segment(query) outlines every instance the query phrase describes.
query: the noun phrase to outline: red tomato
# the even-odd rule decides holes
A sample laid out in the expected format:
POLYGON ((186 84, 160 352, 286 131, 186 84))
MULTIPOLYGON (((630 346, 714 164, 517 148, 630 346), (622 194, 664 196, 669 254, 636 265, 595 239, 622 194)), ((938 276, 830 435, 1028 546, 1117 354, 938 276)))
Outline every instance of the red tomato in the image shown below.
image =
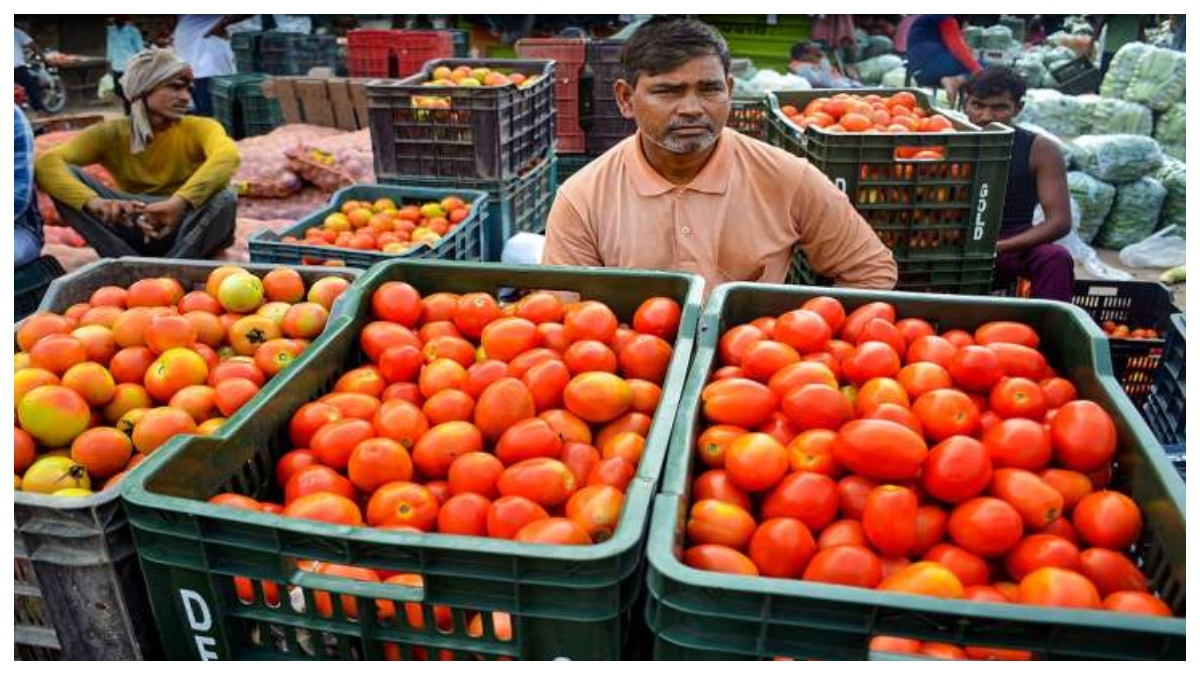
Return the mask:
POLYGON ((732 483, 724 470, 714 469, 703 473, 693 481, 692 490, 692 498, 694 502, 711 499, 735 505, 749 512, 753 507, 750 496, 732 483))
POLYGON ((1005 377, 991 390, 989 399, 990 409, 1003 418, 1019 417, 1039 421, 1044 417, 1047 407, 1044 391, 1036 382, 1018 377, 1005 377))
POLYGON ((808 354, 821 351, 825 348, 832 337, 832 330, 820 313, 806 309, 800 309, 785 313, 779 317, 774 327, 773 333, 776 340, 791 347, 800 354, 808 354))
POLYGON ((959 505, 952 510, 948 525, 948 530, 951 540, 957 545, 970 552, 985 558, 1001 555, 1012 549, 1021 539, 1024 527, 1020 514, 1009 504, 999 499, 988 497, 977 497, 959 505))
POLYGON ((1007 502, 1019 512, 1027 527, 1033 530, 1039 530, 1047 526, 1062 514, 1063 504, 1062 495, 1035 474, 1024 470, 1009 468, 997 468, 993 474, 990 490, 990 494, 1007 502))
POLYGON ((1044 567, 1052 567, 1080 571, 1080 554, 1078 548, 1072 543, 1058 536, 1045 534, 1035 534, 1024 538, 1005 556, 1005 568, 1012 579, 1019 582, 1027 575, 1044 567))
POLYGON ((966 588, 981 585, 989 583, 990 569, 987 561, 981 557, 951 544, 938 544, 925 553, 923 560, 935 562, 940 564, 951 571, 966 588))
POLYGON ((766 334, 756 326, 744 324, 732 328, 724 333, 719 342, 718 351, 722 365, 741 366, 746 351, 756 343, 767 338, 766 334))
POLYGON ((1021 377, 1035 381, 1039 381, 1050 374, 1048 365, 1043 355, 1039 352, 1026 346, 1007 343, 992 343, 987 348, 997 355, 1003 374, 1010 377, 1021 377))
POLYGON ((918 503, 916 495, 910 489, 893 485, 882 485, 875 488, 868 494, 862 517, 862 523, 868 539, 876 550, 886 557, 905 555, 913 548, 916 538, 918 503))
POLYGON ((701 545, 691 547, 684 552, 683 559, 684 564, 698 569, 715 572, 758 576, 758 569, 750 559, 740 552, 728 547, 719 545, 701 545))
POLYGON ((395 281, 388 281, 379 286, 372 295, 372 309, 375 316, 380 319, 397 323, 410 328, 415 326, 422 313, 421 295, 414 287, 406 283, 395 281))
POLYGON ((635 312, 632 323, 633 329, 637 332, 656 336, 670 342, 674 341, 681 319, 681 308, 675 300, 663 297, 653 297, 643 302, 635 312))
POLYGON ((778 397, 766 385, 747 379, 733 378, 710 383, 702 390, 705 417, 711 422, 729 424, 749 428, 756 427, 766 421, 778 406, 778 397))
POLYGON ((933 363, 947 369, 959 348, 941 336, 928 336, 919 338, 910 344, 907 350, 905 362, 909 364, 924 362, 933 363))
POLYGON ((985 445, 967 436, 953 436, 934 446, 924 463, 921 475, 922 485, 929 494, 947 503, 958 503, 980 495, 990 483, 993 471, 992 462, 985 445))
POLYGON ((830 524, 822 530, 817 542, 818 547, 823 549, 843 545, 867 546, 868 544, 864 530, 860 521, 848 519, 843 519, 830 524))
POLYGON ((839 332, 847 316, 841 302, 828 296, 817 296, 804 302, 800 309, 812 311, 821 316, 833 333, 839 332))
POLYGON ((1091 480, 1087 475, 1080 472, 1054 468, 1050 468, 1040 471, 1039 477, 1063 496, 1063 509, 1065 513, 1070 513, 1078 502, 1093 491, 1091 480))
POLYGON ((929 451, 923 439, 911 430, 899 424, 883 420, 855 420, 840 427, 833 449, 834 457, 840 465, 866 477, 879 480, 908 480, 916 477, 929 451))
POLYGON ((1080 537, 1090 545, 1121 551, 1128 549, 1137 539, 1141 532, 1142 518, 1139 508, 1128 496, 1115 491, 1103 490, 1085 496, 1076 506, 1072 515, 1072 522, 1080 537))
POLYGON ((691 544, 718 544, 742 551, 746 549, 756 528, 756 524, 752 515, 740 507, 716 500, 701 500, 692 505, 686 527, 688 539, 691 544))
POLYGON ((1102 609, 1101 599, 1094 585, 1085 577, 1077 572, 1053 567, 1044 567, 1026 575, 1019 583, 1019 602, 1023 604, 1082 609, 1102 609))
POLYGON ((918 508, 916 520, 916 534, 914 542, 908 553, 913 556, 921 556, 944 539, 949 514, 939 506, 932 504, 926 504, 918 508))
POLYGON ((733 483, 741 489, 751 492, 763 491, 775 486, 786 474, 789 466, 787 450, 783 445, 769 435, 755 432, 743 435, 732 441, 726 451, 725 469, 733 483))
POLYGON ((913 404, 912 409, 920 420, 926 436, 933 441, 939 442, 957 435, 971 436, 975 433, 980 423, 980 411, 972 399, 962 392, 955 389, 938 389, 921 395, 913 404))
POLYGON ((995 352, 986 347, 970 345, 960 349, 950 361, 948 369, 954 381, 963 388, 972 391, 987 391, 997 383, 1004 374, 1000 359, 995 352))
POLYGON ((865 547, 852 545, 844 545, 821 549, 813 556, 805 570, 802 578, 806 581, 854 586, 865 588, 874 588, 878 586, 883 574, 881 561, 877 555, 865 547))
POLYGON ((951 571, 935 562, 923 561, 910 565, 894 575, 883 580, 878 590, 918 594, 950 599, 961 599, 963 595, 963 585, 951 571))
POLYGON ((800 472, 787 475, 766 496, 762 502, 760 513, 763 519, 786 517, 798 519, 806 525, 811 531, 818 532, 836 519, 838 507, 837 486, 832 479, 824 475, 810 472, 800 472))
POLYGON ((802 521, 792 518, 774 518, 765 521, 757 527, 750 541, 748 552, 750 558, 763 576, 800 579, 810 560, 817 551, 817 546, 808 527, 802 521))
POLYGON ((896 318, 895 308, 890 304, 882 302, 869 302, 855 309, 847 316, 839 332, 839 337, 856 345, 860 333, 871 319, 880 318, 890 323, 894 323, 896 318))
POLYGON ((1115 425, 1109 415, 1096 403, 1084 399, 1065 403, 1050 422, 1050 441, 1053 447, 1055 460, 1065 468, 1087 473, 1101 469, 1111 462, 1116 451, 1117 437, 1115 425))
POLYGON ((839 511, 843 517, 855 519, 861 519, 867 495, 876 487, 876 482, 862 476, 852 474, 844 477, 838 481, 838 489, 839 511))
POLYGON ((1079 555, 1079 571, 1089 578, 1097 588, 1101 595, 1106 597, 1119 591, 1147 591, 1147 581, 1145 576, 1129 558, 1119 552, 1104 548, 1089 548, 1079 555))
POLYGON ((1103 606, 1105 610, 1163 617, 1172 617, 1173 613, 1168 605, 1160 599, 1148 593, 1139 591, 1118 591, 1104 598, 1103 606))
POLYGON ((984 435, 983 440, 995 468, 1018 468, 1030 471, 1039 471, 1049 463, 1051 458, 1050 435, 1041 423, 1021 418, 1014 418, 1000 421, 984 435))
POLYGON ((854 410, 849 399, 838 389, 822 384, 808 384, 792 389, 782 399, 782 411, 799 431, 818 429, 837 430, 844 424, 854 419, 854 410))
POLYGON ((1009 321, 994 321, 982 325, 976 329, 974 336, 976 344, 987 345, 999 342, 1017 344, 1036 349, 1039 345, 1040 340, 1036 330, 1024 323, 1009 321))

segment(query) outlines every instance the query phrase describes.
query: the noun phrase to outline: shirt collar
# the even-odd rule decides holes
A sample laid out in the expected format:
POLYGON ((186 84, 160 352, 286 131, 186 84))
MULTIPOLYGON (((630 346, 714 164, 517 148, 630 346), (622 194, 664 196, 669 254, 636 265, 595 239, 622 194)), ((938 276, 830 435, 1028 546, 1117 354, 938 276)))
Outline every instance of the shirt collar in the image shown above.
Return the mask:
POLYGON ((637 191, 642 196, 658 196, 679 188, 710 194, 725 194, 730 181, 735 140, 729 137, 736 131, 725 128, 717 142, 714 152, 700 172, 689 184, 677 186, 658 173, 649 163, 641 150, 641 131, 636 132, 625 147, 625 163, 637 191))

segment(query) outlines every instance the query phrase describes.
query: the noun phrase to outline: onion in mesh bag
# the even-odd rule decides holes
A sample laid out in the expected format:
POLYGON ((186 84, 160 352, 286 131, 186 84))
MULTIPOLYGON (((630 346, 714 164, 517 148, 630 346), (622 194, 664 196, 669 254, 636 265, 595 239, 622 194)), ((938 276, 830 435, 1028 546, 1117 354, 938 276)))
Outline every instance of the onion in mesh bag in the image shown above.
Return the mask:
POLYGON ((374 166, 369 128, 360 131, 344 133, 340 135, 305 143, 289 153, 292 168, 306 180, 329 193, 353 184, 374 182, 374 166))
POLYGON ((1077 138, 1072 142, 1072 159, 1078 167, 1095 177, 1107 182, 1118 183, 1129 182, 1156 171, 1163 163, 1163 156, 1157 142, 1150 137, 1124 134, 1102 136, 1088 135, 1077 138))
POLYGON ((1080 207, 1080 221, 1079 236, 1086 243, 1091 243, 1110 212, 1116 193, 1116 188, 1081 171, 1072 171, 1066 174, 1070 195, 1080 207))
POLYGON ((1112 209, 1096 237, 1096 242, 1100 247, 1118 250, 1140 241, 1153 234, 1157 226, 1160 214, 1167 192, 1166 188, 1155 178, 1145 176, 1135 181, 1118 185, 1112 209))

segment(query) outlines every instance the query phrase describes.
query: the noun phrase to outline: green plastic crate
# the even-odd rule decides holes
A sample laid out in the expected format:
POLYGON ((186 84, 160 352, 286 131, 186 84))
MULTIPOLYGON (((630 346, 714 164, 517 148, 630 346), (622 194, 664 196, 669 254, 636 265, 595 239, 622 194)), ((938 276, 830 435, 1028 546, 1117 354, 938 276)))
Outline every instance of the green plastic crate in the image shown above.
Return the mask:
POLYGON ((230 137, 236 139, 265 134, 282 125, 282 113, 277 100, 263 95, 262 87, 268 76, 261 74, 239 74, 213 77, 210 86, 214 118, 221 123, 230 137))
MULTIPOLYGON (((961 295, 991 295, 996 257, 987 255, 936 259, 920 259, 914 260, 896 259, 898 274, 895 290, 901 291, 961 295)), ((812 269, 803 253, 797 250, 790 264, 787 284, 814 286, 832 286, 832 280, 819 275, 812 269)))
POLYGON ((251 234, 247 240, 251 261, 263 263, 286 264, 319 264, 324 261, 341 261, 350 267, 366 269, 377 263, 402 258, 415 258, 469 261, 480 261, 484 255, 483 234, 487 215, 482 209, 485 193, 470 190, 451 188, 434 189, 418 187, 358 184, 341 189, 331 197, 328 206, 303 218, 291 227, 279 232, 263 229, 251 234), (390 198, 398 205, 410 202, 438 201, 451 195, 458 196, 470 205, 471 214, 446 235, 434 246, 417 246, 402 254, 386 254, 380 251, 370 251, 338 247, 282 242, 283 237, 292 236, 302 241, 306 230, 313 227, 319 227, 327 216, 338 211, 339 206, 349 200, 372 201, 382 198, 390 198))
POLYGON ((793 45, 810 37, 812 19, 807 15, 700 15, 701 19, 717 28, 725 39, 733 57, 750 58, 757 68, 786 72, 791 59, 791 49, 793 45))
POLYGON ((873 300, 893 303, 899 316, 925 318, 940 331, 955 328, 970 330, 992 319, 1024 321, 1038 330, 1043 339, 1040 349, 1063 376, 1075 383, 1081 397, 1095 400, 1113 415, 1119 435, 1116 481, 1142 508, 1145 525, 1137 550, 1148 579, 1177 614, 1185 612, 1185 486, 1146 425, 1112 376, 1105 339, 1083 311, 1064 303, 1028 300, 943 297, 905 293, 803 288, 739 283, 721 286, 710 297, 701 321, 697 351, 675 425, 661 493, 656 500, 647 552, 649 562, 647 623, 656 636, 655 657, 701 659, 767 659, 777 656, 824 659, 860 659, 866 657, 869 638, 880 634, 943 642, 1024 649, 1046 658, 1181 659, 1186 655, 1186 620, 992 603, 974 603, 798 581, 721 574, 685 567, 680 560, 700 410, 700 395, 712 370, 719 337, 726 329, 764 315, 778 315, 821 293, 839 299, 848 311, 873 300))
POLYGON ((430 189, 451 190, 461 187, 486 193, 488 197, 489 214, 483 228, 483 248, 482 261, 499 262, 505 242, 517 232, 543 233, 557 187, 557 168, 563 160, 552 153, 534 167, 515 178, 500 180, 488 180, 461 178, 437 178, 425 176, 401 176, 381 175, 376 178, 384 183, 430 189))
POLYGON ((665 404, 655 415, 644 454, 613 539, 590 547, 538 546, 498 540, 347 527, 216 507, 202 501, 229 489, 260 498, 279 497, 272 462, 289 449, 286 426, 295 409, 330 389, 340 372, 359 363, 359 331, 370 319, 370 294, 385 281, 405 280, 423 292, 497 292, 505 288, 565 290, 606 302, 626 321, 644 299, 658 294, 676 299, 684 309, 676 350, 663 389, 663 401, 679 399, 692 349, 702 292, 699 277, 675 273, 526 266, 476 265, 427 261, 398 261, 378 266, 362 277, 330 320, 334 332, 282 374, 270 397, 226 438, 177 439, 140 464, 121 485, 166 655, 171 659, 324 658, 379 658, 391 643, 408 659, 415 649, 446 650, 456 658, 485 657, 619 659, 633 620, 631 612, 643 581, 645 531, 674 416, 673 407, 665 404), (296 559, 318 559, 379 569, 420 572, 426 581, 423 590, 335 579, 297 571, 296 559), (372 597, 449 606, 455 625, 450 635, 435 630, 426 604, 426 631, 378 621, 372 597), (292 594, 281 589, 284 605, 242 604, 234 594, 233 576, 296 585, 292 594), (510 613, 514 640, 504 643, 488 633, 477 639, 463 635, 470 610, 510 613), (359 597, 359 621, 346 618, 335 600, 335 616, 323 618, 313 611, 313 588, 359 597), (306 611, 295 611, 291 597, 303 598, 306 611))
MULTIPOLYGON (((15 539, 14 548, 16 618, 14 636, 17 653, 24 659, 123 660, 159 657, 160 652, 129 525, 115 489, 80 498, 67 499, 22 492, 14 492, 15 539)), ((40 310, 61 313, 74 304, 87 301, 96 289, 108 285, 127 287, 140 279, 167 276, 177 279, 187 290, 202 289, 210 272, 227 263, 216 261, 185 261, 127 257, 98 260, 53 281, 42 300, 40 310)), ((359 274, 359 270, 324 268, 297 268, 307 286, 320 277, 337 276, 353 281, 359 274)), ((244 268, 261 276, 275 266, 243 264, 244 268)), ((234 422, 249 413, 238 412, 229 419, 234 422)))
POLYGON ((932 111, 934 107, 926 93, 913 89, 862 89, 769 92, 768 140, 772 144, 809 161, 839 188, 900 260, 993 255, 1003 210, 1013 132, 1011 128, 993 123, 983 130, 950 116, 957 131, 951 133, 863 134, 828 132, 818 129, 801 129, 782 114, 781 105, 792 105, 801 111, 813 99, 838 93, 875 94, 885 97, 903 90, 913 93, 922 107, 932 111), (915 160, 899 158, 899 149, 944 147, 945 160, 915 160))
POLYGON ((557 171, 556 188, 561 187, 564 182, 598 157, 595 155, 585 154, 587 155, 563 155, 558 157, 557 171))

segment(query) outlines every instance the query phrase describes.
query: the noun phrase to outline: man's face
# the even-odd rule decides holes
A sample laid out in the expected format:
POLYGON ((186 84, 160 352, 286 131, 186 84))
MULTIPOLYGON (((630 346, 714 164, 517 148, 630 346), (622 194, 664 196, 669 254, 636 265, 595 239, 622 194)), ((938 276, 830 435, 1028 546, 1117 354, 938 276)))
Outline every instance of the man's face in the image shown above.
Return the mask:
POLYGON ((977 126, 984 126, 993 122, 1010 125, 1013 119, 1020 110, 1021 106, 1014 100, 1011 93, 1006 92, 998 95, 981 98, 969 96, 966 102, 966 112, 970 121, 977 126))
POLYGON ((715 143, 726 123, 731 109, 732 77, 727 75, 718 56, 709 55, 692 59, 673 71, 653 76, 642 74, 633 88, 623 79, 617 82, 616 95, 623 116, 635 119, 641 133, 653 143, 674 154, 689 155, 705 151, 715 143))
POLYGON ((184 76, 180 75, 154 88, 145 98, 148 107, 151 112, 169 120, 176 120, 186 115, 191 106, 193 85, 190 79, 184 76))

